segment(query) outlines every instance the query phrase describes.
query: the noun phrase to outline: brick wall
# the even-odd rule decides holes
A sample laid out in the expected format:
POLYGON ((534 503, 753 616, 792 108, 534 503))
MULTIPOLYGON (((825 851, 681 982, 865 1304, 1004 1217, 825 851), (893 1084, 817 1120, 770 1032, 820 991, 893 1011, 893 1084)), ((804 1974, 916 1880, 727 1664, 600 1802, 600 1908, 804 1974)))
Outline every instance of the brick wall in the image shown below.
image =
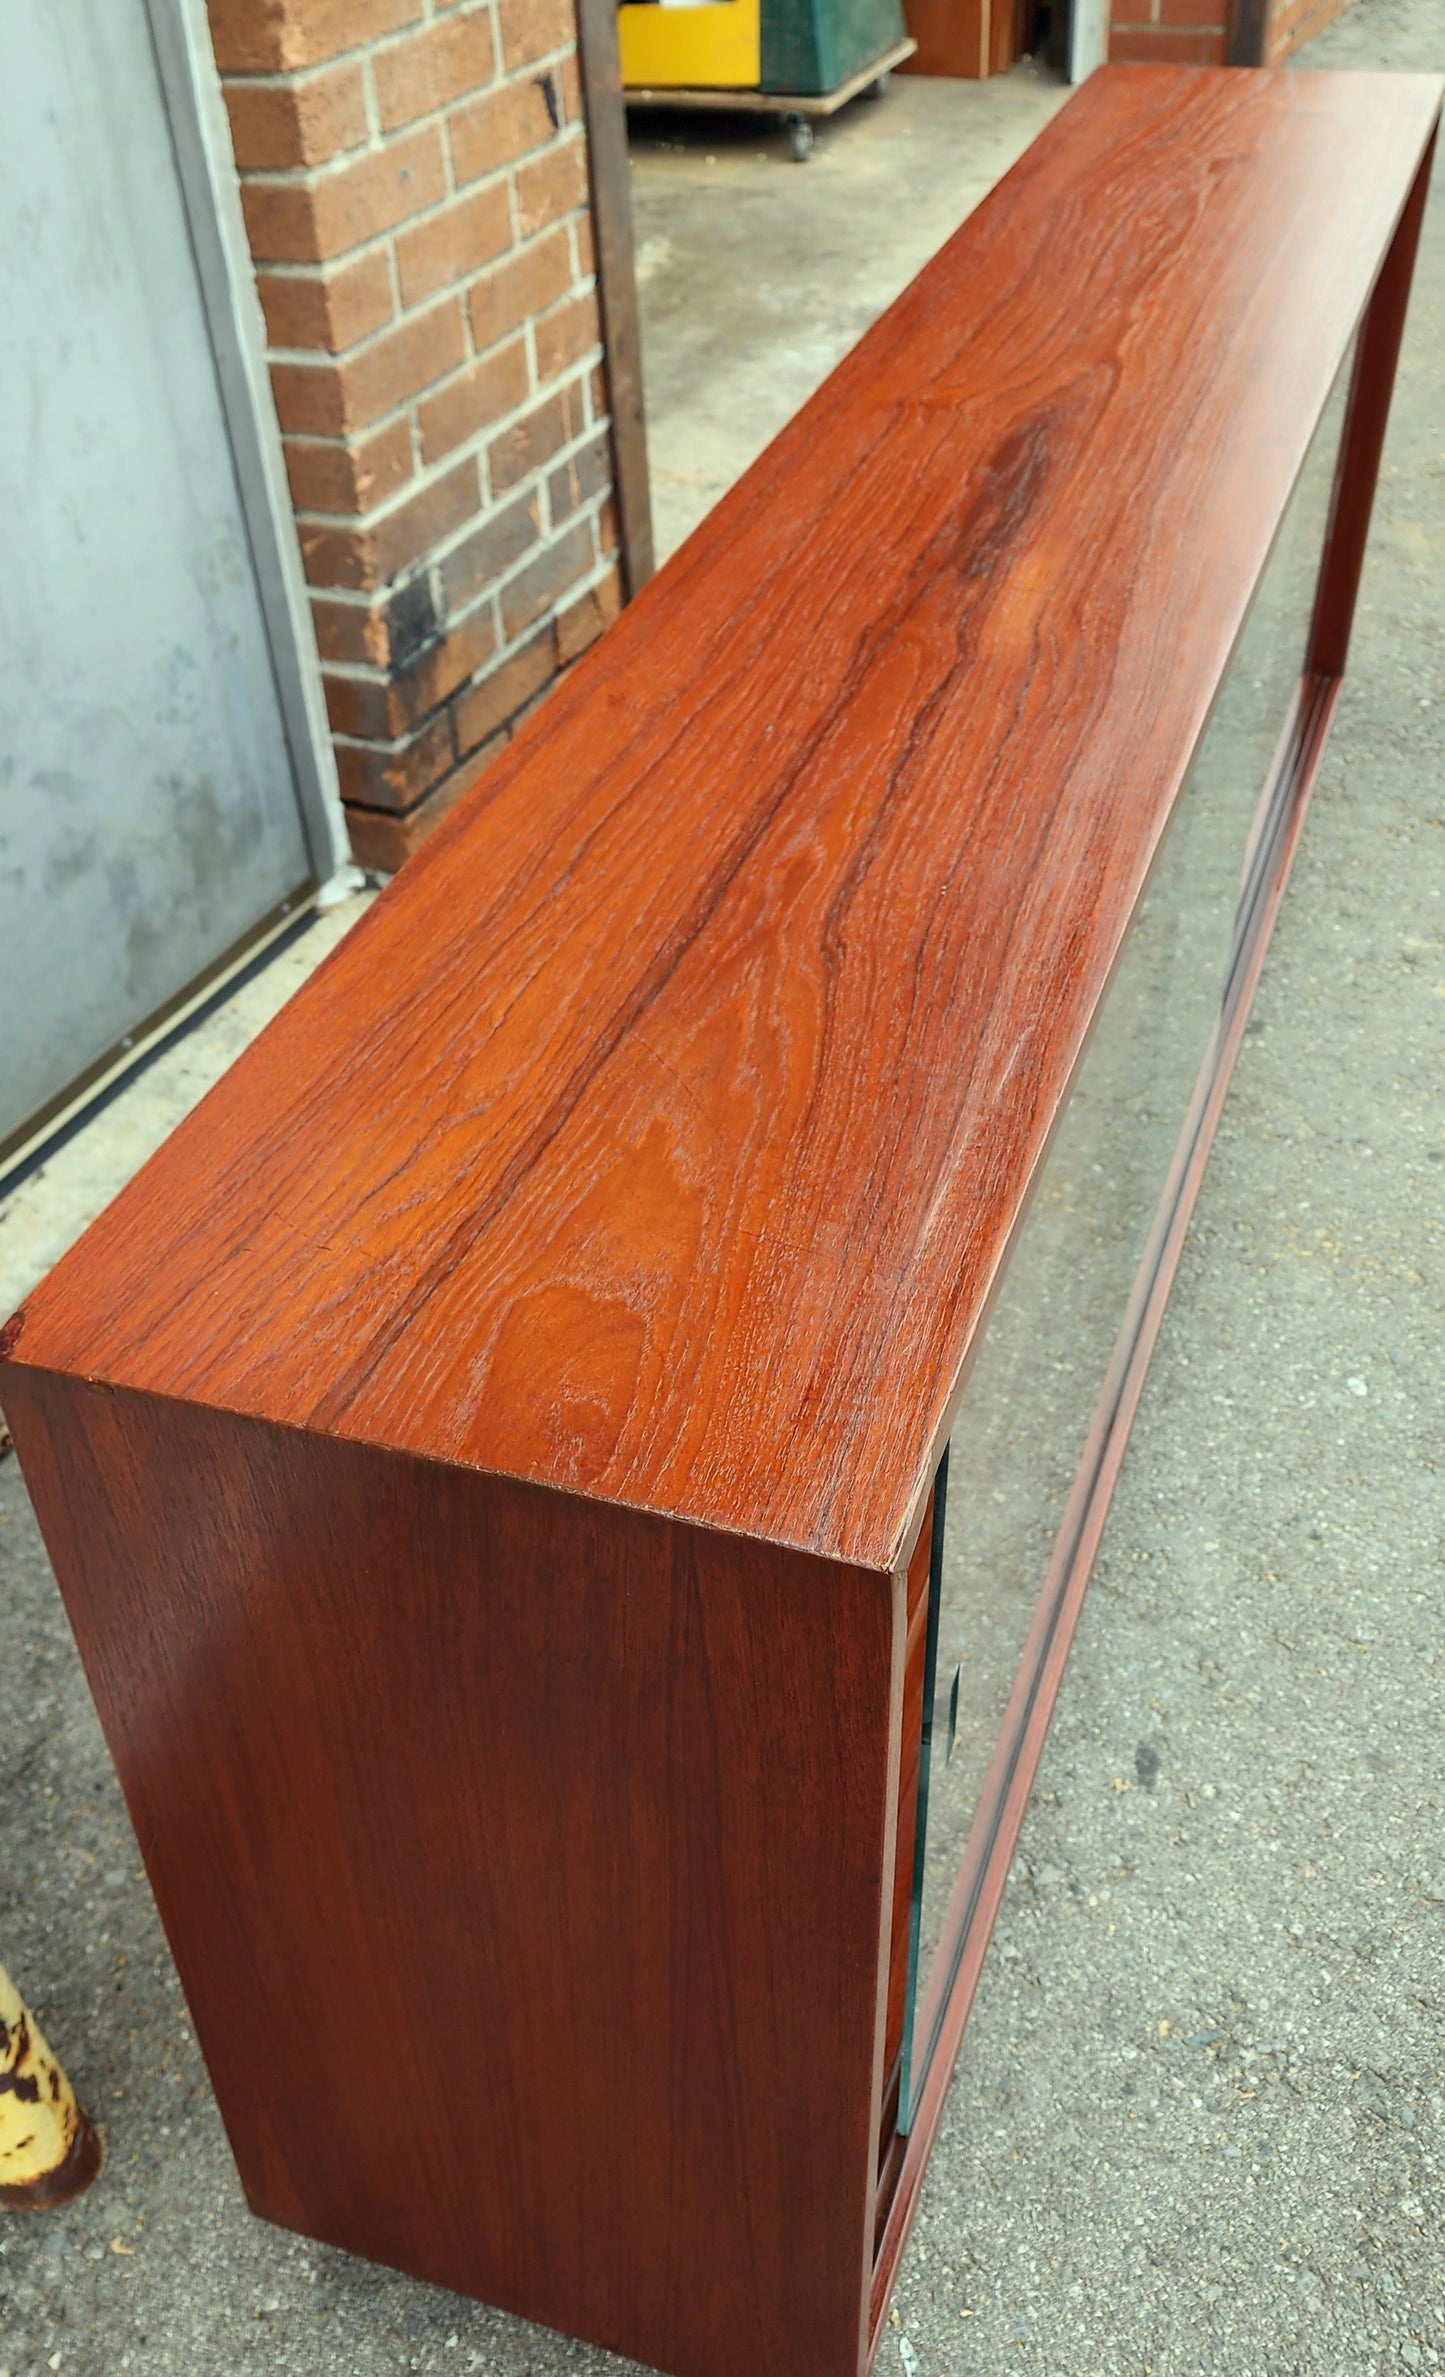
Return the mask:
MULTIPOLYGON (((1109 54, 1111 62, 1221 65, 1228 62, 1232 23, 1231 0, 1112 0, 1109 54)), ((1269 0, 1263 23, 1263 55, 1259 63, 1276 66, 1342 12, 1349 0, 1269 0)))
POLYGON ((1109 62, 1221 65, 1226 62, 1229 0, 1113 0, 1109 47, 1109 62))
POLYGON ((621 590, 572 0, 207 0, 267 334, 271 371, 354 850, 362 863, 396 867, 563 669, 616 613, 621 590))

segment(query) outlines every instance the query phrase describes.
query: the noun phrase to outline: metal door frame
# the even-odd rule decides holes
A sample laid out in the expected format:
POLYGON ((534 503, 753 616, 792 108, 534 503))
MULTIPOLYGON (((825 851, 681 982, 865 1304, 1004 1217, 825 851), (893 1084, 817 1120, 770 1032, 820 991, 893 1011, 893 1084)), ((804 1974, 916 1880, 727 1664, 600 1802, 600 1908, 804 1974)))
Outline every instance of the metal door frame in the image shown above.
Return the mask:
POLYGON ((102 1053, 0 1144, 0 1196, 202 1010, 210 1008, 279 941, 301 930, 323 890, 345 878, 350 853, 308 596, 266 363, 266 332, 255 285, 225 107, 202 0, 141 0, 165 116, 252 568, 309 870, 293 892, 102 1053))
POLYGON ((349 847, 326 716, 313 627, 265 357, 265 334, 242 212, 227 118, 202 0, 142 0, 154 50, 224 415, 308 850, 318 887, 349 862, 349 847))

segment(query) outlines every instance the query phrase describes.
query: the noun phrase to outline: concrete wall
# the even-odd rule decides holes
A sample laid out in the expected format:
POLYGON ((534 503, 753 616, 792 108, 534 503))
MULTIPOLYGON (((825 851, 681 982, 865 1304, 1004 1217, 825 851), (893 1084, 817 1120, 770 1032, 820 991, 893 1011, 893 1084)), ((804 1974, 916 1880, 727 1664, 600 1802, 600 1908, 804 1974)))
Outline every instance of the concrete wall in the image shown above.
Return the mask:
POLYGON ((618 609, 617 533, 572 0, 207 0, 225 94, 353 847, 364 864, 399 865, 554 678, 618 609))
POLYGON ((1272 0, 1266 19, 1264 65, 1277 65, 1311 39, 1344 12, 1351 0, 1272 0))

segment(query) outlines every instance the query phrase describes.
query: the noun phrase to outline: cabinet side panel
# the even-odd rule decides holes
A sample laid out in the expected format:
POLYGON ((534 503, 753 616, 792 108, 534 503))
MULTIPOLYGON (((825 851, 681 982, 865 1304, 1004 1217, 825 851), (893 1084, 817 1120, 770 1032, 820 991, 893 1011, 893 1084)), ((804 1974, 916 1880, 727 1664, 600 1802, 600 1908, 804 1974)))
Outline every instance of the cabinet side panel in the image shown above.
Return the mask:
POLYGON ((12 1368, 6 1404, 251 2204, 274 2220, 691 2377, 856 2376, 868 2263, 895 1618, 892 1580, 529 1488, 162 1401, 12 1368))

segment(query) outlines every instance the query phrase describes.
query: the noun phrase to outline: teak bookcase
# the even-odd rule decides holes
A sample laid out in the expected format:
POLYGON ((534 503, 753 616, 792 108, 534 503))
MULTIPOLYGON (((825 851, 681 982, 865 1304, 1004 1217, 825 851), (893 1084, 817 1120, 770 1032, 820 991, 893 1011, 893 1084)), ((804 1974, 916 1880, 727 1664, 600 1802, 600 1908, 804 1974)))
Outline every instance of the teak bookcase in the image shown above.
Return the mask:
POLYGON ((1428 78, 1124 69, 1099 72, 490 770, 420 856, 5 1329, 3 1394, 251 2205, 268 2218, 691 2377, 857 2377, 876 2342, 1108 1500, 1340 683, 1441 95, 1428 78))

